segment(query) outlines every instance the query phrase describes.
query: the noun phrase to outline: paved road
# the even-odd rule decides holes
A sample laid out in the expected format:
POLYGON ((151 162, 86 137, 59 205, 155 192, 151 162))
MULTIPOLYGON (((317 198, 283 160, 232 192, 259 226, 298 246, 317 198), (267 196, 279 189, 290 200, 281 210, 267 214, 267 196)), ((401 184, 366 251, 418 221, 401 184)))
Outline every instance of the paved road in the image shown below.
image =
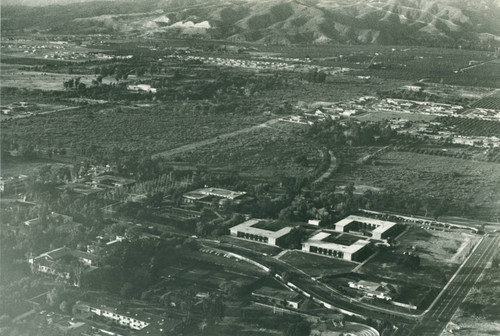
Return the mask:
POLYGON ((468 260, 443 292, 441 296, 434 304, 424 316, 419 323, 415 325, 410 333, 403 331, 396 335, 423 336, 439 336, 463 301, 470 290, 477 281, 487 263, 492 257, 498 247, 499 236, 486 236, 468 260))

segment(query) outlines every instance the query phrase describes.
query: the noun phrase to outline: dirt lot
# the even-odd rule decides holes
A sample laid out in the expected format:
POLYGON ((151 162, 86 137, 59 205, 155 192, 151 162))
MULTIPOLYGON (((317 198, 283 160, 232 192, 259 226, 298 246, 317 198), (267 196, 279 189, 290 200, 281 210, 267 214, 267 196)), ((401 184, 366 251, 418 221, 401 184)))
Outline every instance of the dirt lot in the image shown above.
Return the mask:
POLYGON ((430 262, 443 263, 451 263, 460 264, 469 252, 474 246, 480 238, 478 235, 469 234, 461 232, 452 232, 430 231, 421 228, 411 227, 398 241, 399 245, 396 251, 403 252, 407 249, 413 251, 412 247, 415 247, 414 251, 422 258, 424 258, 430 262))
POLYGON ((429 231, 420 228, 412 227, 398 239, 398 244, 395 250, 380 251, 374 258, 369 261, 361 268, 360 272, 366 274, 376 273, 382 274, 387 278, 405 282, 405 283, 418 285, 424 283, 431 287, 439 288, 445 285, 474 244, 480 238, 473 235, 460 232, 445 232, 429 231), (420 258, 420 267, 415 267, 404 264, 405 253, 410 253, 416 255, 420 258))

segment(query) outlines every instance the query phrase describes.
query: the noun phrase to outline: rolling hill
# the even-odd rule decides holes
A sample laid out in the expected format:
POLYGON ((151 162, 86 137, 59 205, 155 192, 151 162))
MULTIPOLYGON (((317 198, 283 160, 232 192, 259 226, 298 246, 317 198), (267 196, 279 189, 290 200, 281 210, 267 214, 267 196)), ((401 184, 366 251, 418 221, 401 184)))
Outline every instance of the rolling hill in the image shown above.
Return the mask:
POLYGON ((32 29, 54 33, 120 33, 140 36, 187 37, 279 44, 335 43, 392 44, 416 44, 453 46, 462 45, 470 47, 500 45, 500 8, 498 0, 284 0, 163 0, 82 2, 66 4, 70 0, 50 0, 61 1, 66 5, 55 5, 42 7, 2 6, 2 30, 7 32, 23 29, 32 29))

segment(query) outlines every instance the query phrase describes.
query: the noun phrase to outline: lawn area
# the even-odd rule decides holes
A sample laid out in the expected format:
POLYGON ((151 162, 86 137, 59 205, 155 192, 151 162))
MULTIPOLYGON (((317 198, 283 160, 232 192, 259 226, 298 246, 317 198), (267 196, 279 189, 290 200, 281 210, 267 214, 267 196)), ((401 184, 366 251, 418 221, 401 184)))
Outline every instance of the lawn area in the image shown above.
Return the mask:
POLYGON ((338 259, 325 257, 308 253, 297 251, 290 251, 279 259, 303 271, 309 275, 314 277, 321 276, 327 276, 350 272, 358 264, 338 259))
POLYGON ((335 176, 335 180, 343 183, 351 181, 356 184, 367 185, 393 190, 399 195, 409 194, 423 199, 433 198, 438 202, 444 200, 449 200, 448 215, 467 216, 481 218, 496 218, 500 213, 499 207, 500 203, 500 164, 467 160, 455 158, 429 155, 416 153, 388 151, 377 157, 376 165, 359 165, 342 170, 335 176), (467 204, 472 209, 464 213, 458 209, 461 204, 467 204))
POLYGON ((180 157, 183 161, 193 164, 203 164, 211 166, 231 167, 239 171, 242 176, 265 178, 273 177, 279 174, 285 174, 289 176, 298 176, 303 177, 314 176, 322 161, 320 149, 303 134, 302 127, 286 123, 278 123, 268 127, 256 129, 250 132, 233 137, 222 139, 215 144, 200 147, 185 153, 180 157))

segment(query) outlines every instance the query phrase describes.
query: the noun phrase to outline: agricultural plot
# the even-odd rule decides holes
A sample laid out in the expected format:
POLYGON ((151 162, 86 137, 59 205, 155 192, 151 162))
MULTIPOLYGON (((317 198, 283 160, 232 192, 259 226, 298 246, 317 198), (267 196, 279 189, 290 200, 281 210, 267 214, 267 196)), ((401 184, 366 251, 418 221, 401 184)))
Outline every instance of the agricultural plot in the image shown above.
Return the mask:
POLYGON ((216 136, 220 134, 255 125, 269 118, 262 115, 249 115, 243 116, 232 113, 224 114, 206 114, 200 113, 194 108, 174 106, 170 105, 154 105, 147 107, 127 107, 123 106, 106 108, 94 106, 90 106, 74 111, 70 111, 23 119, 10 120, 2 125, 2 133, 14 142, 21 143, 30 143, 42 149, 58 146, 64 147, 69 151, 82 155, 102 154, 118 148, 125 152, 139 151, 143 153, 153 153, 216 136), (25 138, 26 133, 31 135, 29 139, 25 138), (191 131, 186 132, 187 125, 191 131))
POLYGON ((485 97, 477 101, 471 105, 471 107, 489 109, 500 110, 500 91, 499 93, 498 91, 493 94, 485 97))
POLYGON ((382 55, 379 62, 383 62, 385 68, 364 70, 364 74, 384 78, 416 81, 424 78, 431 82, 452 85, 487 87, 497 88, 500 87, 500 83, 498 79, 500 75, 500 68, 496 62, 487 63, 469 70, 462 72, 458 70, 468 67, 468 63, 471 59, 492 60, 485 57, 488 53, 448 49, 416 48, 406 53, 401 52, 396 55, 382 55))
POLYGON ((460 135, 469 136, 500 136, 500 121, 465 118, 444 117, 440 117, 436 119, 437 122, 441 122, 444 126, 452 127, 454 132, 460 135))
POLYGON ((181 156, 182 160, 192 164, 204 164, 209 166, 232 167, 238 170, 241 175, 256 178, 269 178, 284 173, 290 176, 313 177, 318 171, 318 167, 322 162, 322 153, 312 141, 308 141, 297 126, 286 124, 275 124, 270 127, 256 129, 240 136, 223 139, 214 144, 198 148, 181 156))

